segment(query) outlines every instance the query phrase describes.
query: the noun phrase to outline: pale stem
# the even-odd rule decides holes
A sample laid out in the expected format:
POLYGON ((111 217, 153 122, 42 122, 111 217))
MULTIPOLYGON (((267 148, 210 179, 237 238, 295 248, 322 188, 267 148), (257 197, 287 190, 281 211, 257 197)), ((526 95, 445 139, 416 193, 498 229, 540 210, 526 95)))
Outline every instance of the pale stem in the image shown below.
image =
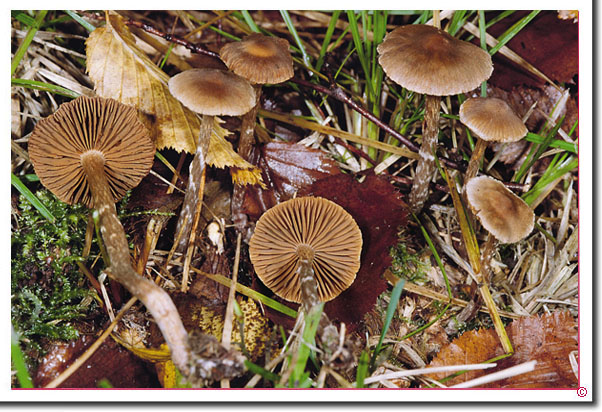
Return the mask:
POLYGON ((182 207, 176 228, 175 233, 178 234, 182 231, 176 249, 177 252, 182 253, 187 249, 192 228, 194 217, 198 207, 200 210, 203 194, 202 176, 206 165, 206 159, 214 120, 214 116, 204 115, 202 118, 200 132, 196 144, 196 149, 195 154, 189 168, 189 174, 188 183, 182 207))
POLYGON ((441 99, 439 96, 425 95, 425 102, 424 126, 421 146, 419 152, 419 158, 415 173, 414 180, 409 199, 409 205, 412 212, 417 213, 421 211, 428 197, 429 189, 429 184, 433 177, 436 167, 434 154, 437 148, 440 112, 439 107, 441 99))
MULTIPOLYGON (((255 84, 253 86, 256 98, 256 104, 251 110, 242 116, 241 131, 237 150, 239 155, 245 160, 249 160, 252 148, 255 142, 255 135, 254 133, 257 113, 260 106, 261 90, 261 85, 255 84)), ((243 231, 247 224, 247 215, 241 211, 245 190, 243 185, 235 184, 233 191, 233 195, 231 203, 232 215, 233 223, 239 232, 243 231)))
POLYGON ((464 181, 467 182, 471 179, 477 176, 480 166, 481 161, 485 152, 487 146, 487 142, 482 139, 478 138, 471 156, 465 175, 464 181))
POLYGON ((184 327, 176 308, 166 291, 150 280, 139 275, 133 268, 130 260, 129 247, 124 229, 117 216, 114 201, 104 172, 104 158, 100 152, 89 152, 81 156, 81 161, 92 195, 94 207, 98 210, 100 222, 100 230, 110 261, 109 273, 112 277, 127 288, 129 292, 143 303, 152 315, 160 329, 170 349, 173 362, 184 374, 188 373, 188 366, 190 355, 187 332, 184 327))

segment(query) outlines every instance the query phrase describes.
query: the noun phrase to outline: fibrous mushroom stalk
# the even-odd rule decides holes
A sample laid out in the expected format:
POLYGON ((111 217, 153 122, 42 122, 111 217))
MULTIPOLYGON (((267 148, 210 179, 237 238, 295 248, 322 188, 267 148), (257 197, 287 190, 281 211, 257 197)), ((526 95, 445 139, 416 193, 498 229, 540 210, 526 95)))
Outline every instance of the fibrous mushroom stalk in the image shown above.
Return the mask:
POLYGON ((436 169, 435 160, 435 152, 437 148, 440 112, 440 103, 441 99, 439 96, 425 95, 425 105, 424 124, 421 148, 419 152, 419 158, 409 199, 409 204, 410 208, 414 213, 418 213, 422 208, 428 197, 429 189, 429 184, 432 179, 436 169))
POLYGON ((200 205, 203 197, 203 181, 202 177, 206 167, 206 158, 208 151, 214 119, 213 115, 203 115, 202 118, 200 132, 197 138, 195 154, 189 166, 189 176, 185 195, 180 215, 177 224, 175 233, 178 240, 176 251, 182 253, 187 249, 195 217, 200 209, 200 205))
POLYGON ((114 201, 106 177, 104 154, 97 150, 90 150, 83 153, 80 158, 81 164, 90 188, 94 208, 99 212, 100 230, 110 261, 109 271, 111 276, 125 287, 144 304, 154 318, 170 348, 174 363, 184 373, 188 372, 189 351, 188 335, 182 323, 175 306, 166 291, 148 279, 140 276, 133 268, 130 261, 129 248, 125 232, 117 216, 114 201))

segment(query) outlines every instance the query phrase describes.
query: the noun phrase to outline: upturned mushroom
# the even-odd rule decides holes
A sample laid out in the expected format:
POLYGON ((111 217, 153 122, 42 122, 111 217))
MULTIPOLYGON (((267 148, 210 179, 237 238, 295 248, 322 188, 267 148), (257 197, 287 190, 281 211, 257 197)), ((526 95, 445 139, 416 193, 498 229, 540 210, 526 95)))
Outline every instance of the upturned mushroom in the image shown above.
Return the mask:
MULTIPOLYGON (((261 216, 256 225, 254 233, 250 241, 249 254, 257 275, 266 286, 283 299, 301 304, 304 313, 309 314, 322 302, 332 300, 352 284, 360 267, 360 258, 362 243, 361 231, 351 215, 334 202, 320 197, 302 197, 292 199, 276 205, 261 216)), ((347 348, 338 347, 340 339, 339 331, 330 321, 325 313, 322 313, 317 333, 326 356, 336 356, 341 364, 349 364, 353 359, 352 351, 347 348)), ((331 362, 334 358, 328 358, 326 362, 331 362)))
POLYGON ((332 201, 317 197, 302 197, 292 199, 279 204, 265 212, 258 221, 251 239, 249 251, 251 260, 258 276, 266 286, 283 299, 301 304, 308 309, 323 301, 332 300, 352 284, 359 269, 362 243, 361 231, 349 213, 332 201))
POLYGON ((116 213, 115 202, 140 181, 150 170, 154 158, 155 148, 147 131, 139 120, 135 109, 110 99, 82 97, 62 105, 54 114, 38 122, 31 135, 28 145, 30 159, 41 182, 60 199, 68 204, 81 203, 98 211, 100 230, 110 262, 106 262, 111 276, 122 284, 147 307, 154 318, 169 346, 174 363, 184 374, 189 370, 190 351, 187 332, 184 328, 176 308, 166 291, 150 280, 139 275, 132 267, 126 235, 116 213))
POLYGON ((421 148, 409 200, 410 207, 414 213, 421 210, 428 196, 429 183, 433 177, 435 169, 434 155, 437 147, 440 104, 441 96, 464 93, 474 89, 490 77, 493 70, 491 58, 487 52, 472 44, 455 38, 444 31, 433 26, 416 24, 398 27, 386 35, 383 41, 378 47, 379 61, 385 72, 394 82, 411 91, 425 94, 425 109, 421 148))
POLYGON ((519 141, 526 135, 528 131, 525 125, 508 104, 503 100, 491 97, 479 97, 466 100, 460 107, 459 113, 460 121, 473 131, 477 137, 477 141, 469 162, 465 177, 466 182, 477 175, 480 163, 485 151, 488 142, 496 142, 507 143, 519 141))
MULTIPOLYGON (((260 101, 263 83, 275 84, 281 83, 291 78, 294 74, 292 58, 289 51, 289 42, 285 39, 267 36, 257 33, 245 37, 242 41, 229 43, 223 46, 220 51, 220 57, 231 71, 249 81, 253 86, 255 92, 256 100, 254 107, 242 117, 241 131, 238 146, 238 154, 248 161, 255 140, 254 133, 257 113, 260 106, 260 101)), ((233 210, 241 206, 244 192, 238 184, 234 189, 232 204, 233 210)), ((243 229, 246 224, 243 213, 233 213, 234 223, 239 230, 243 229)))
POLYGON ((171 94, 186 107, 202 116, 201 128, 196 143, 196 151, 189 168, 189 177, 182 209, 177 224, 175 237, 179 239, 176 250, 182 253, 187 247, 193 224, 193 217, 200 206, 202 198, 202 177, 205 172, 205 161, 207 154, 215 116, 240 116, 252 109, 255 104, 255 93, 251 85, 243 78, 233 73, 217 69, 191 69, 178 74, 170 79, 168 85, 171 94))
POLYGON ((534 228, 534 214, 532 209, 519 197, 512 192, 501 182, 487 176, 479 176, 471 179, 466 183, 464 188, 469 207, 484 227, 489 233, 489 237, 483 248, 481 259, 485 273, 490 273, 490 263, 498 241, 504 243, 516 243, 529 235, 534 228))

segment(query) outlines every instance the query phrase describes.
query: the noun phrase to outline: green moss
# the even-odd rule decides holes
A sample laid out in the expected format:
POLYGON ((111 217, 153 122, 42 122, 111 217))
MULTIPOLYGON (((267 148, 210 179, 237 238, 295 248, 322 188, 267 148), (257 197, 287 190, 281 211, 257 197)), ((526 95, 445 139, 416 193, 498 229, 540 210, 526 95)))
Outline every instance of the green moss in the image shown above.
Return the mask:
POLYGON ((57 219, 53 225, 41 215, 22 195, 19 199, 19 213, 15 214, 11 240, 11 319, 15 329, 25 344, 26 352, 33 351, 40 352, 42 348, 41 342, 45 339, 57 339, 70 340, 78 337, 78 332, 71 322, 89 315, 96 308, 84 278, 78 270, 76 261, 80 260, 84 243, 88 212, 83 206, 70 206, 63 203, 46 190, 40 190, 35 194, 57 219))
POLYGON ((421 260, 418 254, 410 253, 407 249, 405 243, 399 242, 395 247, 391 248, 390 253, 392 257, 391 272, 398 277, 403 278, 407 281, 417 284, 424 284, 427 280, 427 272, 431 266, 426 262, 421 260))

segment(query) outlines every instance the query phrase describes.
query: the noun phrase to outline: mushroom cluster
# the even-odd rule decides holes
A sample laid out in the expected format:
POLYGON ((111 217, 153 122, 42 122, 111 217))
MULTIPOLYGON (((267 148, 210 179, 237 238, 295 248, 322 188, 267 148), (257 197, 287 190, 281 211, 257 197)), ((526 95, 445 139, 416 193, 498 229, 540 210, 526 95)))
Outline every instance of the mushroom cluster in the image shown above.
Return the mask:
POLYGON ((444 31, 433 26, 417 24, 398 27, 386 35, 382 43, 378 46, 379 62, 388 76, 395 82, 409 90, 425 95, 425 111, 424 120, 425 124, 419 156, 409 200, 410 209, 416 213, 421 210, 428 196, 429 184, 435 172, 435 155, 438 139, 440 104, 441 96, 454 95, 467 92, 476 88, 492 74, 493 68, 491 58, 487 52, 472 44, 455 38, 444 31))

